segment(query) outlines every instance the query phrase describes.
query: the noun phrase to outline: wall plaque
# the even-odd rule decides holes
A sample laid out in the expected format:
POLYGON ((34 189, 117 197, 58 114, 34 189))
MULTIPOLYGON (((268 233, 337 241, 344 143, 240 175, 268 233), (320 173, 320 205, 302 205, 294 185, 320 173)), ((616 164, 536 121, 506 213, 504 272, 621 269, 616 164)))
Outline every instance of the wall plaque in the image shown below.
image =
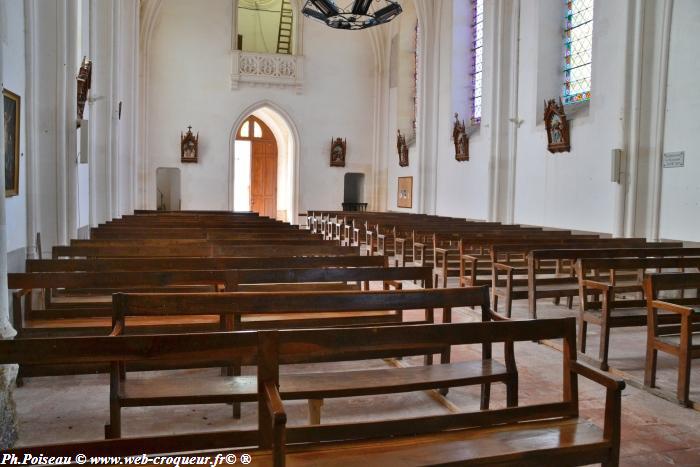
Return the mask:
POLYGON ((684 163, 685 151, 679 152, 663 153, 663 168, 677 168, 684 167, 684 163))

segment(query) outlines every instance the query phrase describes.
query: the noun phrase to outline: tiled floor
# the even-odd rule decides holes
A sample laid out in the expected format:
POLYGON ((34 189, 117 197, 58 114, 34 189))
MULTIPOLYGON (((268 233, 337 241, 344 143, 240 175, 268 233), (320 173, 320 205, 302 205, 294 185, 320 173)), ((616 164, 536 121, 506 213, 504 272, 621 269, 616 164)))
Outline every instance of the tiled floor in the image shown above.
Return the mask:
MULTIPOLYGON (((628 466, 700 465, 700 413, 692 409, 684 408, 638 387, 643 375, 645 333, 643 329, 613 330, 610 363, 614 370, 633 382, 623 393, 622 447, 621 464, 628 466)), ((108 380, 106 375, 86 375, 27 379, 25 386, 14 391, 20 422, 20 444, 38 444, 66 441, 100 439, 108 414, 108 380)), ((232 420, 230 407, 222 405, 142 408, 124 408, 124 435, 160 434, 254 426, 256 421, 255 404, 244 404, 242 420, 232 420)), ((323 421, 347 421, 387 417, 428 415, 447 412, 450 404, 440 403, 435 397, 423 392, 398 395, 327 400, 323 408, 323 421)), ((516 345, 516 358, 519 370, 519 395, 521 403, 531 403, 559 395, 561 380, 561 353, 550 345, 525 342, 516 345)), ((603 390, 598 385, 580 379, 580 395, 582 415, 601 425, 605 401, 603 390)), ((446 399, 462 410, 478 410, 479 389, 474 387, 451 389, 446 399)), ((671 394, 675 389, 675 366, 673 360, 662 356, 659 362, 659 386, 671 394)), ((286 402, 291 425, 306 423, 307 412, 305 401, 286 402)), ((542 300, 541 317, 574 316, 574 312, 542 300)), ((480 356, 478 347, 458 347, 453 350, 453 360, 475 359, 480 356)), ((694 389, 690 395, 700 401, 700 370, 696 365, 691 379, 694 389)), ((472 310, 455 310, 454 321, 469 321, 479 318, 472 310)), ((502 406, 505 393, 502 387, 495 385, 492 395, 493 406, 502 406)), ((526 302, 517 302, 514 309, 514 318, 526 318, 526 302)), ((589 344, 592 351, 597 351, 597 329, 589 325, 589 344)), ((337 365, 317 366, 318 372, 339 369, 337 365)), ((348 368, 367 367, 367 362, 343 364, 348 368)), ((371 361, 370 366, 386 366, 386 361, 371 361)), ((144 377, 163 377, 156 373, 144 377)), ((497 359, 501 356, 496 346, 495 352, 497 359)))

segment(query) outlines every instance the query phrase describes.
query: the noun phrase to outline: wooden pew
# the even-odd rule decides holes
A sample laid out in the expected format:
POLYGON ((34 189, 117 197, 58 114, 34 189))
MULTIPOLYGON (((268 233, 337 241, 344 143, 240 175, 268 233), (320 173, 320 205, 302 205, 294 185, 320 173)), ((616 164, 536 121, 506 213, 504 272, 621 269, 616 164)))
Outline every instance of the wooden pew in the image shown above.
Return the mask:
POLYGON ((138 246, 141 247, 181 247, 186 248, 199 247, 203 248, 211 246, 229 246, 288 245, 292 246, 307 245, 329 245, 329 242, 316 238, 258 238, 236 239, 220 239, 214 240, 200 239, 99 239, 71 240, 70 247, 83 247, 90 248, 105 247, 114 248, 138 246))
MULTIPOLYGON (((313 438, 311 442, 298 440, 290 427, 286 431, 286 439, 290 446, 273 443, 271 456, 278 460, 284 457, 291 466, 311 461, 318 466, 332 465, 355 466, 366 465, 370 458, 372 463, 382 464, 400 458, 402 465, 472 464, 507 465, 518 463, 524 465, 582 465, 601 462, 605 465, 616 465, 619 460, 621 392, 625 383, 576 362, 574 319, 539 322, 468 323, 445 328, 438 326, 416 328, 415 339, 426 344, 448 341, 452 344, 533 340, 554 337, 564 337, 563 365, 564 369, 564 402, 558 393, 552 398, 555 402, 488 411, 406 419, 331 425, 305 428, 304 433, 313 438), (577 379, 579 375, 606 387, 605 425, 603 430, 578 417, 578 390, 577 379)), ((262 340, 278 351, 265 354, 261 365, 271 368, 301 355, 306 341, 281 332, 274 334, 262 334, 262 340)), ((355 338, 346 342, 367 342, 367 350, 399 340, 398 329, 386 328, 377 331, 377 338, 365 341, 366 330, 351 330, 355 338)), ((316 348, 318 353, 326 355, 350 351, 338 337, 316 348)))
MULTIPOLYGON (((578 259, 576 267, 580 287, 579 336, 580 352, 585 354, 586 346, 586 334, 588 323, 601 326, 598 364, 603 371, 608 369, 608 359, 610 344, 610 332, 612 328, 642 326, 647 326, 647 302, 642 296, 644 274, 650 269, 659 271, 666 269, 700 268, 700 256, 693 257, 613 258, 590 258, 578 259), (601 301, 589 301, 587 296, 592 293, 601 296, 601 301), (601 278, 597 271, 609 271, 608 275, 601 278), (631 298, 626 296, 618 297, 619 294, 633 295, 637 297, 631 298), (632 272, 632 277, 623 274, 632 272)), ((678 315, 659 314, 657 319, 660 324, 678 324, 678 315)))
MULTIPOLYGON (((536 300, 544 298, 552 298, 558 305, 560 298, 566 298, 568 309, 572 308, 574 296, 578 296, 579 292, 575 269, 570 262, 587 255, 592 251, 617 249, 645 249, 670 245, 669 243, 648 243, 643 238, 603 238, 593 239, 573 240, 557 244, 529 243, 495 245, 490 248, 492 271, 492 300, 495 311, 500 297, 505 302, 506 314, 510 318, 513 300, 529 299, 529 318, 537 319, 536 300), (552 247, 558 251, 565 248, 571 258, 542 258, 540 252, 532 256, 532 252, 552 251, 552 247)), ((626 254, 618 250, 613 255, 626 254)))
MULTIPOLYGON (((479 231, 473 233, 443 236, 435 236, 433 242, 433 261, 436 285, 442 284, 446 288, 448 277, 458 277, 460 286, 472 286, 490 282, 490 276, 480 283, 478 277, 471 278, 472 272, 479 269, 490 270, 490 260, 486 248, 492 245, 533 242, 565 243, 570 241, 599 239, 594 235, 573 235, 568 231, 547 231, 529 228, 514 229, 479 231)), ((417 257, 426 258, 426 252, 418 252, 417 257)), ((425 246, 421 244, 421 249, 425 251, 425 246)), ((424 264, 422 260, 416 264, 424 264)))
MULTIPOLYGON (((471 286, 491 284, 493 267, 491 260, 490 250, 495 247, 507 247, 511 245, 521 245, 525 243, 533 245, 560 245, 564 247, 567 243, 599 240, 598 236, 578 236, 574 237, 557 235, 553 236, 541 235, 534 236, 515 233, 500 235, 478 236, 467 239, 461 239, 459 247, 459 286, 471 286)), ((507 254, 508 261, 513 261, 522 257, 523 253, 507 254)), ((526 261, 523 256, 522 261, 526 261)))
POLYGON ((373 224, 367 226, 366 233, 366 243, 368 246, 369 254, 384 254, 393 255, 397 238, 404 238, 409 236, 415 240, 417 232, 428 232, 429 235, 436 231, 452 231, 462 229, 478 229, 491 224, 484 222, 474 222, 468 223, 465 219, 460 218, 437 217, 433 216, 424 218, 394 219, 373 219, 373 224), (383 238, 381 249, 385 251, 380 252, 380 238, 383 238))
POLYGON ((700 304, 700 273, 650 273, 645 279, 644 285, 647 304, 647 344, 644 383, 646 387, 656 387, 657 356, 659 351, 668 353, 678 358, 678 371, 676 397, 681 404, 688 406, 692 405, 689 395, 690 391, 691 360, 700 357, 700 344, 696 339, 700 330, 698 323, 698 308, 700 304), (664 313, 675 316, 674 323, 666 324, 661 319, 664 313), (680 292, 682 298, 661 297, 661 294, 671 292, 680 292), (694 290, 695 297, 685 297, 684 291, 694 290))
MULTIPOLYGON (((528 253, 528 263, 533 265, 548 261, 554 261, 562 265, 562 269, 575 270, 575 263, 580 258, 592 258, 674 256, 686 254, 693 256, 700 255, 700 249, 683 249, 682 242, 647 242, 636 247, 630 244, 604 248, 574 248, 566 246, 543 249, 539 247, 528 253)), ((553 298, 548 290, 540 291, 540 281, 536 270, 528 269, 528 304, 530 317, 535 320, 537 316, 537 300, 543 298, 553 298)), ((574 296, 578 296, 578 278, 573 278, 574 283, 555 294, 562 295, 572 293, 572 290, 576 289, 574 296)), ((567 282, 572 279, 561 278, 560 282, 567 282)), ((626 239, 631 241, 635 239, 626 239)))
MULTIPOLYGON (((431 278, 429 268, 398 268, 361 267, 355 268, 271 269, 195 271, 115 272, 108 274, 84 272, 65 272, 9 274, 10 288, 19 289, 13 295, 14 319, 19 338, 53 336, 106 335, 113 329, 113 312, 111 302, 85 302, 64 304, 45 309, 36 310, 31 308, 30 293, 33 289, 65 287, 98 289, 103 294, 125 291, 134 291, 134 287, 151 288, 153 292, 177 285, 207 285, 217 290, 270 292, 291 291, 331 291, 369 289, 370 282, 382 282, 383 288, 401 289, 404 280, 425 282, 430 288, 431 278)), ((167 330, 179 332, 202 332, 223 329, 256 329, 280 326, 327 326, 399 323, 403 321, 402 310, 334 314, 330 312, 320 315, 293 314, 287 313, 274 319, 269 316, 247 313, 245 321, 235 314, 233 322, 225 322, 221 313, 201 313, 197 316, 179 317, 168 316, 166 304, 171 302, 170 298, 156 299, 153 312, 147 315, 136 314, 129 319, 131 332, 152 333, 167 330)), ((104 371, 90 367, 20 367, 20 380, 26 377, 104 371)), ((170 296, 180 291, 180 286, 167 291, 170 296)), ((433 322, 432 310, 425 318, 425 322, 433 322)))
MULTIPOLYGON (((0 340, 0 360, 3 364, 16 363, 23 365, 92 365, 112 367, 116 369, 125 364, 142 364, 160 365, 167 361, 210 362, 214 360, 226 362, 235 357, 249 365, 255 365, 259 354, 258 334, 249 332, 233 333, 209 333, 162 335, 67 337, 0 340)), ((196 433, 115 440, 16 448, 2 451, 23 456, 28 453, 49 456, 75 456, 81 454, 88 456, 140 456, 144 454, 156 454, 214 449, 259 446, 260 440, 269 437, 285 423, 284 418, 279 416, 264 417, 270 402, 275 402, 274 391, 261 390, 266 387, 271 389, 276 387, 277 375, 258 368, 254 400, 258 400, 260 417, 257 429, 230 430, 225 432, 196 433)))
POLYGON ((401 290, 403 280, 420 281, 431 287, 431 278, 428 270, 424 268, 385 268, 377 267, 337 268, 213 270, 169 271, 113 271, 108 274, 97 272, 79 272, 9 273, 8 287, 17 291, 13 293, 14 323, 20 336, 64 332, 72 333, 80 331, 100 334, 100 326, 106 327, 101 331, 107 331, 110 323, 92 318, 111 317, 111 305, 100 297, 121 291, 150 292, 166 291, 170 293, 213 290, 244 291, 263 290, 268 291, 289 290, 339 290, 357 288, 346 284, 353 282, 368 288, 371 281, 380 281, 401 290), (72 293, 91 294, 96 297, 90 300, 52 302, 45 300, 45 309, 36 309, 32 306, 31 291, 46 289, 70 289, 72 293), (77 330, 60 320, 85 320, 75 323, 77 330), (30 320, 40 322, 39 327, 27 324, 30 320))
MULTIPOLYGON (((51 289, 63 288, 76 289, 102 289, 103 293, 137 288, 148 289, 160 289, 171 286, 183 291, 196 290, 218 290, 223 289, 231 272, 224 270, 203 271, 191 270, 189 271, 113 271, 107 274, 100 272, 52 272, 12 273, 8 274, 8 287, 14 291, 12 295, 13 307, 13 324, 19 337, 62 335, 107 335, 111 327, 111 306, 109 302, 89 301, 53 304, 50 299, 51 289), (33 290, 44 290, 49 295, 44 302, 44 309, 38 309, 33 306, 32 294, 33 290)), ((212 330, 209 323, 199 321, 182 327, 182 331, 212 330)))
POLYGON ((222 245, 166 246, 141 247, 137 245, 125 247, 55 246, 52 251, 53 259, 77 257, 96 258, 100 257, 109 258, 148 257, 215 257, 224 256, 233 257, 237 256, 244 257, 285 256, 326 256, 330 255, 339 256, 345 255, 350 256, 359 254, 359 248, 353 247, 344 247, 332 244, 310 245, 284 245, 277 244, 271 245, 234 246, 222 245))
POLYGON ((283 230, 277 229, 273 230, 235 229, 223 229, 213 228, 211 229, 126 229, 117 231, 109 230, 96 230, 91 233, 91 240, 130 239, 134 240, 147 239, 173 239, 226 240, 267 239, 283 238, 302 239, 319 239, 319 236, 311 235, 308 231, 295 229, 283 230))
MULTIPOLYGON (((451 291, 417 290, 398 292, 381 291, 363 292, 193 294, 179 296, 146 294, 118 294, 114 296, 114 329, 111 335, 119 335, 126 330, 126 321, 130 316, 161 315, 165 312, 176 315, 192 315, 215 312, 232 316, 233 329, 284 328, 303 327, 301 328, 337 326, 342 322, 327 315, 349 314, 410 309, 425 309, 431 323, 433 308, 443 307, 444 321, 449 322, 452 308, 462 306, 481 306, 483 319, 490 319, 486 293, 484 289, 456 289, 451 291), (242 323, 241 316, 250 315, 263 316, 263 321, 242 323), (300 312, 308 316, 304 319, 285 319, 285 315, 298 315, 300 312), (273 316, 274 324, 265 318, 267 314, 273 316)), ((377 379, 397 382, 408 375, 423 371, 426 388, 445 388, 456 385, 492 382, 504 382, 507 386, 509 406, 517 404, 515 371, 493 363, 490 359, 490 347, 486 346, 485 351, 489 361, 485 363, 449 365, 449 351, 435 348, 433 353, 441 353, 441 365, 434 369, 412 370, 407 372, 404 368, 382 370, 376 373, 358 372, 340 383, 332 376, 312 375, 296 376, 288 389, 281 381, 282 398, 308 399, 311 423, 320 423, 320 408, 322 399, 330 397, 342 397, 352 394, 382 394, 387 386, 381 383, 377 388, 377 379)), ((120 412, 122 407, 202 403, 234 402, 234 416, 241 415, 237 404, 254 398, 250 385, 239 386, 236 382, 241 379, 240 366, 236 363, 226 377, 209 380, 177 378, 177 384, 165 384, 153 389, 152 384, 128 380, 124 368, 117 369, 119 375, 112 374, 109 436, 120 436, 120 412)), ((485 385, 482 394, 482 406, 488 407, 490 394, 485 385)), ((380 352, 371 358, 380 358, 393 355, 380 352)), ((353 317, 353 321, 344 321, 345 325, 358 322, 353 317)), ((397 275, 404 268, 396 268, 397 275)), ((415 390, 415 385, 404 390, 415 390)))
POLYGON ((341 267, 355 267, 386 266, 386 259, 378 257, 354 256, 319 256, 315 257, 293 256, 282 257, 228 257, 206 258, 115 258, 26 260, 26 272, 92 271, 97 272, 122 271, 196 270, 233 269, 258 269, 287 267, 288 268, 341 267))
POLYGON ((215 210, 189 210, 167 211, 156 210, 136 209, 134 211, 134 215, 146 215, 169 216, 175 217, 179 216, 195 214, 204 215, 206 214, 211 215, 226 215, 234 217, 260 217, 258 212, 250 211, 237 211, 215 210))
MULTIPOLYGON (((259 333, 226 333, 179 336, 125 336, 70 339, 36 339, 32 341, 0 341, 0 363, 30 363, 84 361, 131 361, 176 358, 226 359, 233 357, 252 360, 254 351, 259 358, 257 392, 260 429, 131 438, 17 448, 5 452, 21 457, 27 453, 51 456, 74 456, 79 453, 89 456, 124 456, 189 452, 247 452, 258 465, 297 465, 313 461, 314 465, 364 466, 368 463, 386 463, 400 458, 406 466, 446 463, 553 465, 617 464, 619 460, 622 380, 596 371, 576 361, 574 319, 450 324, 426 326, 401 327, 318 330, 284 330, 259 333), (371 358, 378 353, 390 355, 400 352, 407 356, 423 352, 426 347, 441 347, 445 345, 480 344, 489 347, 492 343, 549 339, 564 337, 563 367, 564 371, 563 402, 559 393, 553 401, 520 407, 434 416, 315 426, 287 427, 282 395, 285 382, 278 369, 280 365, 310 360, 331 361, 352 358, 371 358), (578 416, 578 375, 603 386, 607 392, 603 430, 578 416)), ((425 374, 416 373, 412 381, 401 378, 394 388, 390 379, 372 378, 376 385, 389 392, 432 387, 425 374)), ((335 372, 333 380, 353 391, 353 373, 335 372)), ((514 354, 506 363, 515 369, 514 354)), ((316 397, 311 389, 304 397, 316 397)))
MULTIPOLYGON (((501 224, 482 221, 451 220, 443 222, 436 222, 432 220, 419 221, 400 224, 394 224, 393 229, 385 233, 377 235, 376 248, 378 254, 384 254, 390 256, 390 262, 394 261, 396 265, 403 266, 414 261, 415 248, 414 243, 422 245, 431 240, 433 235, 437 233, 458 232, 475 232, 500 228, 501 224)), ((425 255, 430 256, 429 252, 421 251, 425 255)), ((518 228, 513 226, 508 228, 518 228)))
MULTIPOLYGON (((54 340, 36 339, 32 342, 0 341, 0 363, 88 361, 131 361, 173 358, 230 358, 234 356, 251 360, 256 342, 259 359, 257 393, 260 417, 259 430, 240 430, 129 438, 17 448, 5 452, 22 457, 26 453, 47 455, 128 456, 146 454, 174 454, 184 452, 216 453, 220 452, 249 453, 257 465, 296 465, 313 459, 316 465, 364 465, 391 461, 400 456, 408 466, 450 462, 513 463, 572 465, 602 462, 606 465, 616 465, 619 457, 620 425, 620 397, 624 382, 586 367, 575 361, 574 322, 570 319, 522 322, 470 323, 411 327, 367 328, 332 330, 287 330, 258 333, 226 333, 179 336, 125 336, 54 340), (445 345, 478 344, 490 347, 491 343, 556 338, 565 337, 564 368, 564 401, 559 394, 555 401, 513 408, 396 420, 284 428, 286 419, 282 398, 285 375, 279 375, 279 365, 309 360, 328 361, 352 358, 372 358, 376 353, 414 355, 425 351, 426 347, 441 347, 445 345), (603 431, 578 417, 578 375, 602 385, 606 390, 605 424, 603 431), (461 449, 447 449, 457 442, 461 449), (341 444, 327 443, 342 440, 341 444)), ((409 385, 418 390, 433 385, 417 372, 412 378, 393 380, 372 378, 385 391, 403 391, 409 385)), ((353 390, 353 373, 337 372, 333 375, 337 384, 353 390)), ((514 356, 506 364, 515 366, 514 356)), ((314 397, 313 389, 305 396, 314 397)))

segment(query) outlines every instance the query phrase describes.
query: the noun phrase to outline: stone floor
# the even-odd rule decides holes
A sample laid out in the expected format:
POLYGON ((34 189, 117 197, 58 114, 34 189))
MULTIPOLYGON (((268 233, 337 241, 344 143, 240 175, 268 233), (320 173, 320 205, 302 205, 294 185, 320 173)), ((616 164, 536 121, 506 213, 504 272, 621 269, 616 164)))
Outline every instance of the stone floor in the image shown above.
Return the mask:
MULTIPOLYGON (((645 334, 643 329, 613 330, 610 363, 613 371, 630 382, 623 394, 623 406, 621 466, 700 465, 700 413, 639 388, 643 374, 645 334)), ((26 379, 25 385, 15 391, 19 423, 20 445, 98 439, 102 437, 104 424, 108 417, 108 380, 106 375, 83 375, 26 379)), ((434 393, 422 392, 394 395, 327 400, 323 408, 323 421, 355 421, 386 417, 405 417, 444 413, 455 409, 478 410, 478 388, 452 388, 444 401, 434 393)), ((240 421, 232 420, 230 407, 221 405, 141 408, 128 408, 123 411, 124 435, 165 434, 212 430, 256 425, 256 404, 243 404, 243 416, 240 421)), ((516 344, 516 358, 519 369, 519 395, 521 403, 534 403, 559 394, 561 381, 561 353, 556 349, 557 343, 540 344, 525 342, 516 344)), ((580 379, 581 414, 602 426, 605 397, 599 385, 580 379)), ((659 366, 659 386, 670 399, 675 389, 676 366, 673 360, 660 355, 659 366)), ((305 424, 307 415, 306 403, 302 401, 285 402, 291 424, 305 424)), ((542 301, 541 317, 574 316, 574 311, 542 301)), ((475 359, 480 356, 478 347, 462 346, 453 349, 453 360, 475 359)), ((691 380, 693 387, 691 396, 700 402, 700 367, 695 366, 691 380)), ((454 321, 471 321, 479 318, 473 310, 455 310, 454 321)), ((493 406, 502 406, 506 394, 502 386, 496 385, 492 393, 493 406)), ((385 366, 391 362, 379 361, 342 364, 346 368, 385 366)), ((598 337, 596 327, 589 326, 589 346, 593 354, 597 353, 598 337)), ((526 318, 526 302, 515 303, 514 318, 526 318)), ((338 364, 313 366, 318 372, 339 369, 338 364)), ((133 375, 129 377, 162 378, 163 373, 133 375)), ((180 372, 184 375, 197 371, 216 373, 209 370, 191 370, 180 372)), ((501 355, 496 346, 495 355, 498 359, 501 355)), ((288 366, 284 371, 295 371, 288 366)))

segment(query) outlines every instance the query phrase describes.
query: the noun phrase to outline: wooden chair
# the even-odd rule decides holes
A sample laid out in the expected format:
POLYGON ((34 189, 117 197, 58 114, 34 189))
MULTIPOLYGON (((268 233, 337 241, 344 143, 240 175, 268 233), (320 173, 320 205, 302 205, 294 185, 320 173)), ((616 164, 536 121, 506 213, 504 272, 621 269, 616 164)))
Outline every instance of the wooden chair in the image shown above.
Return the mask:
POLYGON ((700 254, 700 249, 684 249, 681 242, 638 242, 642 239, 606 239, 606 242, 612 241, 622 243, 612 243, 590 247, 577 248, 570 245, 545 248, 539 246, 528 253, 528 300, 529 314, 532 319, 537 318, 537 300, 544 298, 558 298, 579 296, 578 278, 574 277, 561 277, 554 281, 557 287, 549 287, 549 284, 541 284, 537 269, 533 266, 549 261, 555 261, 559 266, 560 271, 575 271, 575 264, 578 259, 587 258, 639 257, 670 256, 677 256, 685 254, 693 256, 700 254), (542 290, 541 285, 545 286, 542 290))
POLYGON ((678 371, 676 397, 679 402, 686 406, 692 405, 689 395, 690 391, 690 376, 692 359, 700 357, 700 342, 695 340, 700 330, 700 316, 698 312, 700 308, 700 273, 653 273, 646 276, 644 285, 647 302, 647 345, 644 384, 648 387, 656 387, 657 356, 659 351, 665 352, 675 356, 678 360, 678 371), (662 293, 672 291, 681 292, 689 290, 694 291, 695 297, 670 298, 662 297, 662 293), (671 325, 661 321, 662 313, 670 314, 677 318, 671 325))
MULTIPOLYGON (((588 324, 600 325, 599 367, 607 371, 610 345, 610 333, 612 328, 643 326, 647 326, 647 303, 643 296, 643 282, 646 271, 653 270, 695 268, 700 267, 700 257, 660 257, 656 258, 613 258, 579 259, 576 266, 580 289, 579 334, 580 351, 585 354, 587 328, 588 324), (601 301, 587 299, 591 293, 601 296, 601 301), (602 276, 597 271, 606 271, 606 275, 602 276)), ((678 324, 678 317, 665 313, 657 315, 657 324, 678 324)))
MULTIPOLYGON (((570 262, 602 249, 610 252, 614 248, 634 248, 643 249, 661 244, 647 244, 645 239, 613 238, 599 239, 570 239, 547 245, 547 242, 528 242, 503 245, 493 245, 490 249, 491 263, 493 267, 492 294, 493 307, 496 311, 499 297, 505 302, 506 314, 510 318, 513 300, 529 300, 529 318, 537 319, 537 299, 552 298, 557 305, 562 298, 566 298, 569 310, 573 305, 573 297, 578 296, 579 292, 575 269, 570 262), (566 251, 569 258, 556 258, 544 257, 542 253, 553 250, 566 251), (505 280, 501 280, 499 276, 505 276, 505 280)), ((612 255, 625 254, 615 250, 612 255)))

